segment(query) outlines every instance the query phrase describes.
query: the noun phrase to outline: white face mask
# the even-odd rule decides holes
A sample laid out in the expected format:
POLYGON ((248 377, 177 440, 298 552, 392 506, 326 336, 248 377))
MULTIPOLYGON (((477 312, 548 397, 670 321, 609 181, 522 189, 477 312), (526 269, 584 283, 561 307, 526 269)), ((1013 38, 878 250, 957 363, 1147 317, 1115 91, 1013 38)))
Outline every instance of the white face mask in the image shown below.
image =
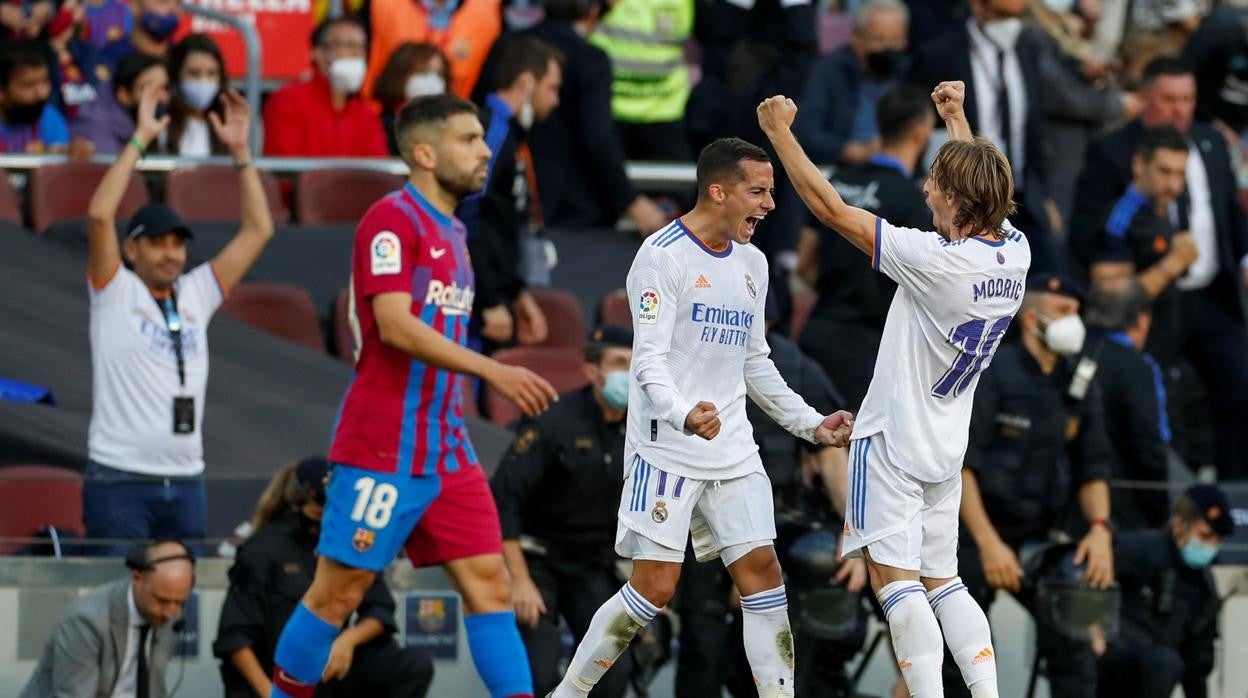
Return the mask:
POLYGON ((337 58, 331 62, 328 76, 332 87, 336 91, 348 94, 356 94, 360 89, 366 75, 366 63, 364 58, 360 57, 337 58))
POLYGON ((445 94, 446 85, 442 76, 436 73, 418 73, 409 76, 405 84, 404 94, 406 99, 410 100, 420 97, 445 94))
MULTIPOLYGON (((1047 347, 1056 354, 1066 356, 1078 353, 1082 348, 1086 335, 1086 329, 1079 316, 1073 314, 1068 316, 1049 322, 1041 335, 1047 347)), ((1043 316, 1039 316, 1041 320, 1048 321, 1043 316)))
POLYGON ((1014 17, 1000 19, 987 22, 981 25, 982 32, 999 48, 1008 50, 1014 47, 1023 28, 1022 18, 1014 17))
POLYGON ((192 108, 198 111, 205 111, 214 103, 219 89, 218 81, 211 79, 183 80, 179 86, 183 100, 192 108))
POLYGON ((532 102, 532 90, 525 93, 519 112, 516 116, 518 123, 526 130, 531 128, 535 121, 535 111, 532 102))
POLYGON ((1051 11, 1058 14, 1066 14, 1071 12, 1075 4, 1075 0, 1044 0, 1045 6, 1051 11))

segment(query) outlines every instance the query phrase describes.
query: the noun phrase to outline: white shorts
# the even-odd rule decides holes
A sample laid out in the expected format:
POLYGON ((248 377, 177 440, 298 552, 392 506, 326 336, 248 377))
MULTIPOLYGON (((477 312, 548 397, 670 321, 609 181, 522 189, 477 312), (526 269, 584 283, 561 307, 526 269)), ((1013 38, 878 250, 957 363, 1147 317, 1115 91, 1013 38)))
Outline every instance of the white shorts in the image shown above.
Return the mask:
POLYGON ((848 557, 866 547, 874 562, 905 570, 917 571, 924 577, 940 579, 958 576, 957 560, 959 513, 962 487, 961 474, 939 483, 925 483, 892 465, 886 460, 883 435, 878 433, 865 439, 854 440, 850 445, 849 490, 842 549, 843 554, 848 557))
POLYGON ((691 535, 695 556, 700 563, 720 557, 727 567, 755 548, 771 545, 776 535, 771 483, 763 471, 724 481, 700 480, 670 474, 634 455, 621 494, 615 550, 622 557, 680 563, 684 561, 686 544, 691 535))

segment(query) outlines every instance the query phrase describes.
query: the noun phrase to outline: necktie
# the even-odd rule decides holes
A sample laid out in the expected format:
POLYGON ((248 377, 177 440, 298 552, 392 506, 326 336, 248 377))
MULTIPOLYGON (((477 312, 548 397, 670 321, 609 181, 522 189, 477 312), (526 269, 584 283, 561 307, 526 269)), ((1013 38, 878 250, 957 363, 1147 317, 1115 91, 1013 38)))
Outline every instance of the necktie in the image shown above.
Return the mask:
POLYGON ((1006 70, 1006 51, 998 48, 998 78, 997 105, 1001 125, 1002 143, 1002 150, 1007 159, 1011 159, 1012 145, 1012 121, 1010 108, 1009 91, 1006 70))
POLYGON ((149 698, 149 688, 148 665, 146 647, 146 643, 150 629, 150 625, 144 624, 140 626, 138 649, 138 656, 136 678, 136 698, 149 698))

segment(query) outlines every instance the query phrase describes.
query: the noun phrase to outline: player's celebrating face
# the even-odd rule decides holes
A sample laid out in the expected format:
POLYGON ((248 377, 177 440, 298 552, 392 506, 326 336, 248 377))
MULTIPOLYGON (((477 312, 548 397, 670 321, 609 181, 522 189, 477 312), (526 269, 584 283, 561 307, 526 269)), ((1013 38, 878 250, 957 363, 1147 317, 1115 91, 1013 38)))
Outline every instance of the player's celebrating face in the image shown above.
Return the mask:
POLYGON ((933 226, 946 239, 954 240, 986 234, 1000 238, 1002 225, 1013 208, 1013 184, 1010 164, 1001 152, 988 140, 978 137, 971 141, 949 141, 942 146, 937 155, 923 189, 926 201, 933 214, 933 226))
MULTIPOLYGON (((723 242, 731 240, 743 245, 750 242, 759 222, 775 208, 773 168, 765 152, 760 148, 740 139, 726 138, 712 142, 702 150, 697 163, 697 180, 700 203, 710 203, 718 215, 713 230, 706 230, 707 236, 723 235, 723 242)), ((715 240, 706 240, 714 246, 715 240)))
POLYGON ((412 170, 430 172, 439 187, 457 200, 481 191, 484 185, 491 151, 484 141, 484 131, 473 105, 454 96, 438 95, 413 100, 400 111, 396 121, 396 128, 400 152, 412 170))

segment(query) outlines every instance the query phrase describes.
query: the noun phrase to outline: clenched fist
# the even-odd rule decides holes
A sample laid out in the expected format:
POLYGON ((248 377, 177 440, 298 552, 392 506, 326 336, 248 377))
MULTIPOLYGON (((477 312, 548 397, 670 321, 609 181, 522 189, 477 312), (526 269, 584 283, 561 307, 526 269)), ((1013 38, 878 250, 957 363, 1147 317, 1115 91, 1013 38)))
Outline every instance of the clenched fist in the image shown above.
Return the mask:
POLYGON ((961 81, 946 81, 938 84, 933 91, 931 96, 937 108, 941 118, 946 121, 963 115, 965 96, 965 84, 961 81))
POLYGON ((797 113, 797 107, 794 101, 781 95, 776 95, 765 100, 757 107, 757 112, 759 124, 765 134, 771 135, 790 128, 797 113))

